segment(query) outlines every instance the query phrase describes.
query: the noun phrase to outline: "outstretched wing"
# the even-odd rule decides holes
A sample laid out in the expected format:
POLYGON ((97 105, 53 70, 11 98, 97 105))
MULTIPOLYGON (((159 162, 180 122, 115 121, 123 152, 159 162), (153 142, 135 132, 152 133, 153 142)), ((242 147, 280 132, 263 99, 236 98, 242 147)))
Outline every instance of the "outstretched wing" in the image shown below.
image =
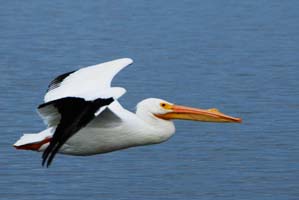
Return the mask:
POLYGON ((82 98, 86 100, 93 100, 99 98, 108 97, 108 98, 112 95, 118 98, 125 93, 125 88, 111 87, 111 82, 114 76, 121 70, 132 63, 132 59, 124 58, 96 65, 83 68, 76 71, 70 72, 59 76, 52 81, 48 87, 48 91, 44 97, 44 101, 47 102, 66 97, 78 97, 82 98))
MULTIPOLYGON (((61 75, 57 77, 49 84, 47 92, 44 98, 45 103, 64 98, 69 97, 74 97, 81 98, 87 101, 92 101, 98 98, 108 98, 112 97, 115 99, 117 99, 127 91, 123 88, 117 87, 111 87, 112 80, 117 73, 124 68, 129 65, 133 63, 133 60, 129 58, 122 58, 124 59, 119 59, 108 62, 79 69, 79 70, 66 73, 61 75)), ((48 127, 57 126, 60 120, 60 115, 55 107, 50 104, 49 105, 38 108, 38 113, 44 121, 48 127)), ((100 113, 99 111, 97 115, 100 113)))
POLYGON ((40 105, 38 108, 39 113, 49 127, 56 127, 56 129, 49 145, 43 154, 43 166, 46 162, 48 167, 50 165, 55 155, 63 144, 72 136, 82 128, 86 126, 90 122, 97 116, 110 104, 125 93, 125 89, 119 88, 111 87, 111 82, 114 76, 123 68, 132 63, 132 59, 121 59, 81 69, 77 71, 64 74, 59 76, 51 82, 48 88, 48 91, 45 96, 45 103, 40 105))

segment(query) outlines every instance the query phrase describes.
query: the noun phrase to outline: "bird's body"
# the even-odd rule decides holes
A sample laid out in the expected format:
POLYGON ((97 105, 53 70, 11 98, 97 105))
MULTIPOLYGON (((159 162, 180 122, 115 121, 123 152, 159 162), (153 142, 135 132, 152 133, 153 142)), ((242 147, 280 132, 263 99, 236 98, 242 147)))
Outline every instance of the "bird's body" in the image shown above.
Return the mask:
MULTIPOLYGON (((73 155, 83 156, 104 153, 136 146, 146 145, 160 143, 170 138, 175 133, 175 128, 172 121, 167 121, 163 123, 164 120, 160 122, 160 126, 155 126, 145 119, 125 109, 116 101, 109 106, 107 110, 102 112, 101 116, 97 117, 85 127, 78 131, 75 135, 68 139, 64 145, 60 148, 59 153, 73 155), (118 115, 113 114, 118 112, 118 115)), ((48 128, 40 133, 43 139, 51 138, 55 131, 53 128, 48 128)), ((48 147, 49 143, 44 143, 37 151, 43 151, 48 147)))
POLYGON ((49 128, 37 134, 26 134, 17 141, 14 146, 18 149, 22 149, 38 151, 43 151, 43 165, 46 161, 49 166, 56 153, 83 156, 104 153, 136 146, 155 144, 163 142, 170 138, 175 133, 175 127, 172 119, 184 119, 201 121, 224 122, 240 122, 240 119, 225 115, 214 109, 205 110, 175 105, 164 100, 153 98, 146 99, 138 103, 136 113, 132 113, 121 106, 117 99, 125 93, 125 89, 117 87, 111 87, 110 85, 113 78, 120 70, 132 63, 132 59, 121 59, 81 69, 77 71, 64 74, 59 76, 50 83, 48 90, 45 96, 45 102, 38 107, 38 112, 49 128))

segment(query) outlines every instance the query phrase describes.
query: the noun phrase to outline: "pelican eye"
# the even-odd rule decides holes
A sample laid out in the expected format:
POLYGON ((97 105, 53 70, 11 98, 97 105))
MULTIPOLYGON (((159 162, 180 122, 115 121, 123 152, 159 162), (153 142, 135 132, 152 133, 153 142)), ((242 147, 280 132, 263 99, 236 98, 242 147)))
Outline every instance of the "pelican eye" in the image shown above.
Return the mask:
POLYGON ((167 110, 171 110, 172 107, 173 106, 167 103, 160 103, 160 106, 165 109, 167 110))

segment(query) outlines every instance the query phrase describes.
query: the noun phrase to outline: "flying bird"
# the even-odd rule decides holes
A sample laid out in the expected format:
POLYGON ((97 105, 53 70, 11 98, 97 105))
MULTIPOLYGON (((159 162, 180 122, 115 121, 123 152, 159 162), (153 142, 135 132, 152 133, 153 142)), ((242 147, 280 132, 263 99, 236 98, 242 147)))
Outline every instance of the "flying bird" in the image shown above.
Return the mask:
POLYGON ((37 110, 39 115, 47 126, 45 130, 35 134, 25 134, 13 145, 17 149, 30 150, 43 152, 42 159, 42 165, 49 166, 57 153, 72 155, 85 156, 99 154, 141 145, 157 144, 166 141, 174 134, 175 130, 173 119, 180 119, 209 122, 235 122, 240 123, 242 119, 229 116, 222 113, 215 109, 202 109, 183 106, 174 104, 164 100, 155 98, 150 98, 143 100, 137 104, 136 113, 131 112, 122 107, 118 100, 126 91, 124 88, 111 86, 111 81, 118 72, 134 62, 128 58, 123 58, 100 64, 87 67, 58 76, 50 83, 44 98, 44 103, 38 106, 37 110))

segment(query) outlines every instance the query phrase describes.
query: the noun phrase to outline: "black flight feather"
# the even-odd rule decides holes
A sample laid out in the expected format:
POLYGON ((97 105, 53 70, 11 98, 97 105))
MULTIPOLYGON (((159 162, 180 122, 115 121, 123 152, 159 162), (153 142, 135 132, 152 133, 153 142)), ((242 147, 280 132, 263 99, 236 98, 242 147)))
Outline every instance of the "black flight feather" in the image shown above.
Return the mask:
POLYGON ((60 75, 55 78, 55 79, 51 81, 48 87, 47 92, 49 92, 49 91, 54 89, 60 86, 60 85, 66 77, 67 77, 71 74, 75 72, 76 72, 76 70, 74 71, 68 72, 60 75))
POLYGON ((72 136, 82 128, 86 126, 95 116, 95 113, 102 107, 108 105, 114 101, 113 97, 105 99, 99 98, 95 100, 91 101, 87 101, 81 98, 73 97, 67 97, 60 99, 56 100, 42 104, 37 108, 40 109, 49 105, 56 107, 61 116, 60 121, 54 133, 50 143, 44 152, 42 156, 43 160, 42 163, 43 167, 46 162, 48 167, 50 165, 55 155, 63 144, 72 136))

